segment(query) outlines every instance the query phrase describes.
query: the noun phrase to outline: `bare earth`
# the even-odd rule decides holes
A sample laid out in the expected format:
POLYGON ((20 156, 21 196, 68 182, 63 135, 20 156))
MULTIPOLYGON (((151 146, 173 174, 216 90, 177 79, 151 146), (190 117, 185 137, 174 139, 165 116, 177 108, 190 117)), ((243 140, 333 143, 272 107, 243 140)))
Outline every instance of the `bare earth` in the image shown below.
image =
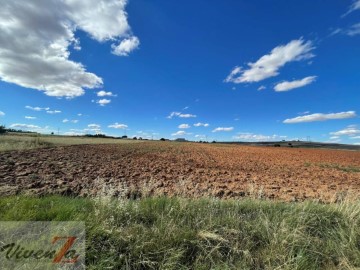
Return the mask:
POLYGON ((315 149, 306 149, 240 146, 234 145, 156 142, 146 142, 135 144, 65 146, 34 150, 6 152, 0 153, 0 195, 6 195, 22 193, 31 194, 60 194, 86 196, 107 193, 130 197, 145 195, 178 195, 194 197, 213 196, 225 198, 251 196, 290 201, 309 199, 317 199, 323 201, 333 201, 346 194, 356 197, 360 194, 360 151, 350 151, 315 149))

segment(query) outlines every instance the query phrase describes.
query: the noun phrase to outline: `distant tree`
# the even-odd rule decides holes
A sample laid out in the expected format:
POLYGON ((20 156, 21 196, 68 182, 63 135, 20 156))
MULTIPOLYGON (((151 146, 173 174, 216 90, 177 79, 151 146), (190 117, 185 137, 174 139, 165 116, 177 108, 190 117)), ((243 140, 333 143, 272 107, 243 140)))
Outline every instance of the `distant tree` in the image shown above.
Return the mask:
POLYGON ((1 125, 0 128, 0 134, 2 134, 6 133, 6 129, 5 126, 1 125))
POLYGON ((274 144, 274 147, 280 147, 282 145, 278 144, 274 144))
POLYGON ((124 139, 127 139, 128 137, 125 135, 120 138, 124 139))
POLYGON ((212 143, 216 143, 215 139, 213 142, 212 140, 212 143))
POLYGON ((143 138, 141 137, 139 137, 138 140, 143 140, 143 138))
POLYGON ((137 137, 133 137, 133 140, 137 140, 137 137))
POLYGON ((160 141, 165 141, 165 138, 161 138, 160 141))
POLYGON ((51 135, 54 135, 54 132, 51 132, 51 135))

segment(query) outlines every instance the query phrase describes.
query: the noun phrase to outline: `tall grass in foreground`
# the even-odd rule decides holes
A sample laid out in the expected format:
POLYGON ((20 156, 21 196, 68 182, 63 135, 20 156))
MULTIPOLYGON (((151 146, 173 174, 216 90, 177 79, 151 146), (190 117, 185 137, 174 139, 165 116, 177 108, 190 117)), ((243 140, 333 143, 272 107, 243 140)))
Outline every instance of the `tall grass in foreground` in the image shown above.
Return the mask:
POLYGON ((178 198, 148 198, 136 200, 85 199, 62 197, 31 198, 27 197, 0 198, 0 220, 85 220, 87 228, 87 248, 86 261, 88 269, 355 269, 360 267, 360 203, 318 204, 313 202, 297 203, 287 203, 253 200, 184 199, 178 198))

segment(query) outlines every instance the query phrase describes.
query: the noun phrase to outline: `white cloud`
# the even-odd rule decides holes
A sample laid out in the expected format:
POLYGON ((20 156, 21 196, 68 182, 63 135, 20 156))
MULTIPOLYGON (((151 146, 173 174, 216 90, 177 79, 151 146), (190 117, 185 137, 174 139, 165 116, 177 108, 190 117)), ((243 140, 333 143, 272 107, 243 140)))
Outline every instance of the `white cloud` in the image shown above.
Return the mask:
POLYGON ((259 87, 258 90, 258 91, 265 90, 267 88, 263 85, 259 87))
MULTIPOLYGON (((360 136, 353 136, 355 137, 350 137, 350 139, 360 139, 360 136)), ((359 134, 360 134, 360 133, 359 132, 359 134)))
POLYGON ((115 95, 111 92, 107 92, 102 90, 98 92, 97 93, 98 98, 99 97, 112 96, 117 96, 115 95))
POLYGON ((101 127, 101 125, 95 124, 89 124, 88 127, 92 129, 100 129, 101 127))
POLYGON ((347 136, 354 137, 358 135, 360 135, 360 129, 356 128, 358 127, 354 125, 353 125, 346 127, 347 128, 335 132, 331 132, 330 135, 335 136, 347 136))
POLYGON ((130 52, 131 52, 137 48, 140 44, 140 43, 139 39, 135 36, 131 36, 131 37, 125 39, 120 42, 117 46, 113 44, 111 47, 112 47, 112 53, 119 56, 128 56, 130 52))
POLYGON ((175 133, 171 134, 171 136, 182 136, 192 134, 190 133, 185 133, 187 132, 180 130, 182 131, 178 131, 175 133))
POLYGON ((342 16, 345 16, 352 12, 356 10, 359 10, 360 8, 360 0, 357 0, 352 3, 354 4, 352 4, 347 12, 348 13, 346 13, 342 16))
POLYGON ((122 129, 126 129, 129 127, 127 125, 123 124, 116 123, 108 126, 109 128, 122 129))
POLYGON ((0 116, 5 116, 5 113, 1 111, 0 112, 0 116))
POLYGON ((52 110, 54 111, 47 110, 49 111, 45 111, 49 114, 58 114, 62 112, 59 110, 52 110))
POLYGON ((82 116, 82 114, 80 113, 76 114, 79 116, 82 116))
POLYGON ((29 116, 25 116, 25 119, 34 120, 37 118, 35 117, 29 116))
POLYGON ((190 128, 190 125, 186 124, 182 124, 177 127, 181 129, 186 129, 190 128))
POLYGON ((288 136, 280 136, 275 134, 273 135, 266 135, 250 133, 240 133, 235 136, 233 136, 233 139, 237 140, 248 141, 276 141, 285 139, 288 136))
POLYGON ((79 120, 73 120, 65 119, 61 121, 64 123, 69 123, 67 122, 74 123, 75 124, 79 122, 79 120))
POLYGON ((202 138, 202 139, 206 138, 206 135, 198 134, 193 137, 198 138, 202 138))
POLYGON ((47 111, 51 108, 48 107, 44 108, 39 107, 25 106, 26 109, 29 109, 35 111, 47 111))
POLYGON ((204 126, 202 127, 207 127, 210 125, 208 123, 204 123, 198 122, 200 123, 195 123, 194 125, 195 127, 199 127, 204 126))
POLYGON ((331 113, 328 114, 318 113, 313 114, 287 119, 282 122, 290 124, 295 123, 312 122, 317 121, 322 121, 338 119, 343 119, 352 118, 356 117, 356 112, 354 111, 347 111, 349 112, 331 113))
POLYGON ((10 125, 10 128, 17 129, 35 130, 41 129, 42 128, 36 125, 32 125, 24 124, 17 123, 15 124, 10 125))
POLYGON ((184 114, 180 112, 173 112, 168 116, 167 117, 168 119, 172 119, 173 117, 186 118, 195 118, 196 116, 197 115, 189 114, 184 114))
POLYGON ((227 132, 232 131, 235 129, 232 127, 219 127, 215 128, 212 132, 218 132, 223 131, 227 132))
POLYGON ((360 23, 359 23, 352 25, 349 29, 344 32, 348 35, 351 36, 359 35, 360 33, 360 23))
POLYGON ((317 76, 308 76, 310 77, 306 77, 300 80, 288 81, 286 81, 279 83, 274 87, 275 91, 279 92, 284 91, 288 91, 293 89, 302 87, 307 85, 310 84, 316 80, 317 76))
POLYGON ((225 82, 242 83, 248 83, 261 81, 268 78, 276 76, 279 74, 279 69, 288 63, 294 61, 298 61, 310 58, 314 56, 311 52, 314 48, 311 41, 306 42, 302 39, 297 40, 293 40, 287 44, 278 46, 273 49, 270 54, 264 55, 258 60, 254 63, 248 63, 249 69, 244 70, 240 67, 235 67, 228 76, 225 80, 225 82))
POLYGON ((86 88, 90 89, 100 87, 103 83, 103 79, 93 73, 87 71, 84 64, 70 60, 70 47, 79 50, 80 46, 79 39, 75 37, 76 30, 81 30, 97 41, 101 42, 110 41, 116 43, 129 36, 131 31, 127 21, 127 13, 125 12, 126 0, 109 0, 105 1, 89 0, 65 0, 61 1, 53 0, 21 0, 19 1, 9 1, 1 7, 0 14, 0 79, 6 82, 42 91, 47 95, 52 96, 70 98, 83 95, 86 88))
POLYGON ((97 100, 99 101, 95 102, 101 106, 104 106, 112 102, 110 101, 112 100, 106 99, 100 99, 102 100, 97 100))
POLYGON ((340 138, 339 136, 332 136, 331 135, 330 140, 336 140, 340 138))

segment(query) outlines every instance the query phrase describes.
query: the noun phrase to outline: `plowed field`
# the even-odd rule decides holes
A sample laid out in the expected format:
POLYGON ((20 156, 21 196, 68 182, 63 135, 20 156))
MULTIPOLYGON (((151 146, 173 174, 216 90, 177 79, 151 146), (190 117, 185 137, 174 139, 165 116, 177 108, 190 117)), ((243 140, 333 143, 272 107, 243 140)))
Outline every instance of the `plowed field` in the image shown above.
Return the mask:
POLYGON ((251 196, 290 201, 309 199, 318 199, 324 201, 334 201, 350 193, 354 198, 360 194, 360 152, 335 150, 239 146, 235 145, 157 142, 145 142, 136 144, 63 146, 51 148, 0 153, 0 195, 24 193, 29 194, 61 194, 85 196, 100 194, 107 194, 131 197, 147 195, 179 195, 192 197, 213 196, 225 198, 251 196))

